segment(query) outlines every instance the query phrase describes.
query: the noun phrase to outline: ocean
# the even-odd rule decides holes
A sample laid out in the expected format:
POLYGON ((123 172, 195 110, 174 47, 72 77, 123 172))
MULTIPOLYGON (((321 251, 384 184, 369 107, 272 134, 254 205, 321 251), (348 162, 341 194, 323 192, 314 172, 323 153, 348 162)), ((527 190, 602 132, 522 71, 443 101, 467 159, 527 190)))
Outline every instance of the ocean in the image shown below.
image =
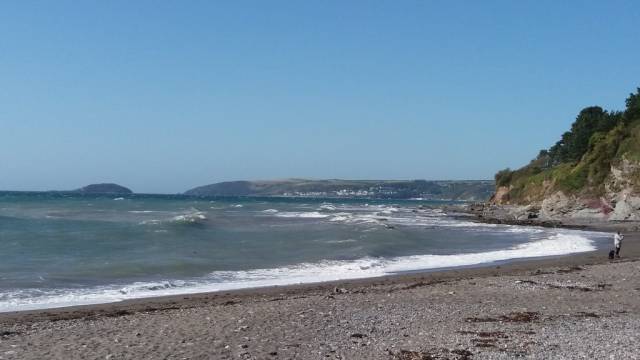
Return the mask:
POLYGON ((104 196, 57 193, 0 192, 0 312, 113 302, 135 298, 382 276, 397 273, 496 263, 514 259, 563 255, 594 250, 608 243, 608 234, 584 231, 476 223, 442 210, 446 202, 395 200, 223 197, 219 198, 197 198, 175 195, 144 195, 104 196))

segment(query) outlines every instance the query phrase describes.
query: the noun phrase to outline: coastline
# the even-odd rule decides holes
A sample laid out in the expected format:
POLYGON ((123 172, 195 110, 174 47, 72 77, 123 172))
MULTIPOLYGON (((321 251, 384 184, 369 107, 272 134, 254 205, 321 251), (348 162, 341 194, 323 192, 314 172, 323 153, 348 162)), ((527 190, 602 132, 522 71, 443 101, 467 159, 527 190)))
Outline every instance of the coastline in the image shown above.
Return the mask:
MULTIPOLYGON (((96 313, 107 316, 122 309, 130 311, 147 311, 151 309, 157 310, 175 306, 176 303, 184 304, 218 300, 225 302, 227 298, 265 296, 274 294, 304 292, 322 289, 366 287, 380 285, 403 284, 418 281, 430 281, 434 282, 456 280, 467 278, 494 276, 516 275, 534 270, 555 267, 571 267, 606 263, 609 262, 603 249, 556 256, 547 256, 539 258, 516 258, 503 261, 456 267, 418 270, 375 277, 326 281, 285 285, 278 285, 206 292, 168 295, 129 299, 113 302, 5 312, 0 312, 0 325, 11 319, 20 319, 32 321, 70 319, 81 317, 96 313)), ((640 231, 625 234, 625 259, 640 259, 640 231)), ((615 226, 608 227, 598 224, 593 226, 561 225, 553 227, 603 232, 612 232, 620 228, 615 226)), ((481 223, 488 219, 479 219, 481 223)), ((493 219, 487 223, 496 223, 493 219)), ((544 226, 538 224, 527 226, 544 226)), ((512 225, 526 225, 521 223, 512 225)))
MULTIPOLYGON (((623 247, 621 260, 609 261, 604 250, 549 258, 516 260, 501 264, 392 275, 383 277, 194 294, 135 299, 114 303, 4 313, 0 313, 0 355, 4 358, 87 358, 87 343, 100 343, 99 349, 118 358, 145 358, 157 353, 129 353, 136 344, 157 345, 167 337, 156 333, 141 335, 151 326, 194 328, 220 342, 220 346, 214 350, 189 337, 181 339, 177 345, 192 343, 186 351, 187 358, 286 358, 316 358, 300 348, 316 349, 335 358, 380 358, 417 359, 411 352, 458 358, 466 358, 450 351, 469 351, 477 357, 483 354, 501 354, 509 358, 514 352, 499 350, 503 337, 475 337, 479 342, 460 343, 464 337, 460 332, 468 323, 450 316, 488 303, 493 304, 485 315, 506 316, 521 308, 543 315, 547 308, 539 300, 529 299, 527 294, 515 294, 505 288, 514 284, 540 284, 542 278, 553 277, 560 287, 545 287, 543 292, 566 292, 570 295, 548 298, 556 309, 590 308, 594 303, 605 306, 592 312, 596 317, 585 317, 593 323, 616 316, 638 321, 640 311, 633 306, 623 315, 615 315, 619 304, 606 297, 599 302, 584 297, 588 295, 604 296, 610 282, 591 279, 629 274, 624 280, 633 282, 628 289, 622 288, 615 299, 634 302, 640 288, 636 274, 640 257, 640 233, 627 233, 623 247), (342 321, 350 318, 352 323, 361 311, 370 311, 381 303, 388 304, 390 309, 373 311, 369 316, 382 318, 372 329, 360 329, 340 340, 329 340, 343 331, 342 321), (268 331, 268 325, 275 322, 298 321, 295 333, 268 331), (111 336, 130 338, 132 329, 140 329, 133 333, 129 346, 122 348, 118 342, 102 344, 99 334, 106 332, 111 336), (435 347, 431 338, 416 340, 416 336, 423 338, 428 331, 445 344, 450 337, 461 344, 435 347), (434 328, 432 323, 415 321, 414 316, 437 316, 437 322, 447 325, 443 329, 434 328), (415 328, 415 333, 398 335, 398 323, 415 328), (418 312, 407 310, 420 298, 430 301, 420 304, 418 312), (339 302, 341 309, 328 312, 318 310, 339 302), (216 319, 215 324, 201 325, 202 316, 216 319), (498 299, 512 297, 512 301, 504 304, 491 303, 498 299), (373 341, 375 331, 387 332, 384 337, 373 341), (432 314, 433 308, 447 307, 443 314, 432 314), (67 343, 51 333, 76 339, 67 343), (322 314, 321 318, 308 319, 305 313, 322 314), (254 328, 263 330, 246 337, 254 328), (336 325, 332 330, 326 328, 324 323, 336 325), (249 346, 245 338, 255 339, 249 346), (386 351, 378 345, 387 343, 386 351), (598 284, 586 286, 580 285, 589 282, 598 284), (58 349, 59 353, 52 353, 49 349, 58 349), (305 308, 296 312, 290 308, 305 308), (299 346, 286 347, 293 342, 299 346), (261 346, 255 347, 258 337, 261 346), (295 337, 309 337, 302 341, 295 337), (492 339, 483 345, 483 340, 492 339), (361 345, 366 339, 369 344, 361 345)), ((547 326, 546 321, 533 321, 523 324, 541 331, 547 326)), ((178 348, 166 348, 164 355, 171 357, 178 348)), ((486 321, 491 325, 508 321, 498 321, 486 321)), ((506 335, 515 342, 516 335, 506 335)), ((566 349, 560 346, 557 355, 566 349)), ((538 353, 531 348, 529 354, 538 353)))
MULTIPOLYGON (((126 299, 110 302, 55 307, 13 311, 0 312, 0 325, 7 318, 36 317, 45 314, 55 320, 81 317, 94 312, 108 314, 121 308, 136 311, 144 311, 149 308, 146 304, 154 304, 159 309, 185 300, 197 302, 203 300, 209 301, 215 298, 233 297, 239 295, 248 297, 285 291, 305 291, 316 288, 326 288, 368 286, 383 284, 399 284, 415 281, 420 281, 427 278, 431 281, 451 280, 459 277, 498 276, 517 272, 528 271, 535 267, 575 266, 600 263, 607 259, 599 254, 603 250, 597 250, 560 255, 553 255, 538 257, 510 258, 510 259, 458 266, 410 270, 378 276, 291 284, 262 286, 234 289, 163 295, 126 299)), ((555 227, 599 232, 612 231, 598 226, 588 228, 572 226, 553 226, 555 227)), ((634 245, 629 253, 636 257, 640 258, 640 246, 637 250, 634 245)), ((540 226, 540 224, 532 225, 516 224, 507 225, 540 226)), ((640 237, 640 232, 634 235, 640 237)))

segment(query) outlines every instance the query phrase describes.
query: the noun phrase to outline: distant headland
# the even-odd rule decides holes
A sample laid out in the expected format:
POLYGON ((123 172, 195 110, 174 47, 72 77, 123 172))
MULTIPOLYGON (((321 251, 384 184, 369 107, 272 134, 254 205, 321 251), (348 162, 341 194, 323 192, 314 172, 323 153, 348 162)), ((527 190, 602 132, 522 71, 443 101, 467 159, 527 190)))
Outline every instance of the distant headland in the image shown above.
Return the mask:
POLYGON ((273 196, 296 197, 359 198, 392 199, 456 200, 473 201, 482 201, 488 199, 494 189, 494 182, 485 180, 447 180, 439 181, 417 180, 350 180, 334 179, 320 180, 298 179, 286 179, 282 180, 252 181, 237 181, 223 182, 197 187, 185 192, 184 195, 195 196, 273 196))
POLYGON ((76 190, 74 190, 71 192, 86 194, 132 194, 133 191, 123 186, 117 184, 111 183, 102 183, 98 184, 92 184, 88 185, 76 190))
MULTIPOLYGON (((203 197, 276 197, 309 198, 379 199, 453 201, 487 201, 495 191, 495 182, 491 180, 355 180, 333 179, 306 179, 292 178, 290 179, 250 181, 246 180, 222 182, 196 187, 179 194, 184 196, 203 197)), ((124 195, 135 194, 131 189, 115 183, 98 183, 89 185, 73 190, 48 190, 43 192, 56 193, 90 195, 124 195)))

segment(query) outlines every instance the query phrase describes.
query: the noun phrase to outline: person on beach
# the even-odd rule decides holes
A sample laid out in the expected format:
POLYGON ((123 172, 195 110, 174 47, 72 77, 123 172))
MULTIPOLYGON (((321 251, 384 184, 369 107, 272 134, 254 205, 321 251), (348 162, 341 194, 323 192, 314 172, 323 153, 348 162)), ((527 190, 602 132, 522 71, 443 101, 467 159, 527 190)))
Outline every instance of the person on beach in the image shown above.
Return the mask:
POLYGON ((620 253, 621 243, 625 237, 618 231, 615 235, 614 233, 614 238, 615 256, 618 258, 620 258, 619 251, 620 253))

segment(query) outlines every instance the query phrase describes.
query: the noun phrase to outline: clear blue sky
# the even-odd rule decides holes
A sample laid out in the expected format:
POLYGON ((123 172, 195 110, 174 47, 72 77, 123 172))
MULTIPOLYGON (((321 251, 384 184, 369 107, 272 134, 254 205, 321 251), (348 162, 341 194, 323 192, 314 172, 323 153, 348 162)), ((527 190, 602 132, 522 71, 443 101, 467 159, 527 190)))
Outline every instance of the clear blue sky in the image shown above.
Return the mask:
POLYGON ((298 177, 366 179, 489 179, 499 168, 524 166, 539 150, 554 143, 583 107, 597 104, 609 109, 623 109, 625 97, 640 85, 640 4, 636 1, 165 1, 126 1, 0 1, 0 189, 19 190, 73 189, 93 182, 117 182, 140 192, 181 192, 195 186, 224 180, 298 177))

